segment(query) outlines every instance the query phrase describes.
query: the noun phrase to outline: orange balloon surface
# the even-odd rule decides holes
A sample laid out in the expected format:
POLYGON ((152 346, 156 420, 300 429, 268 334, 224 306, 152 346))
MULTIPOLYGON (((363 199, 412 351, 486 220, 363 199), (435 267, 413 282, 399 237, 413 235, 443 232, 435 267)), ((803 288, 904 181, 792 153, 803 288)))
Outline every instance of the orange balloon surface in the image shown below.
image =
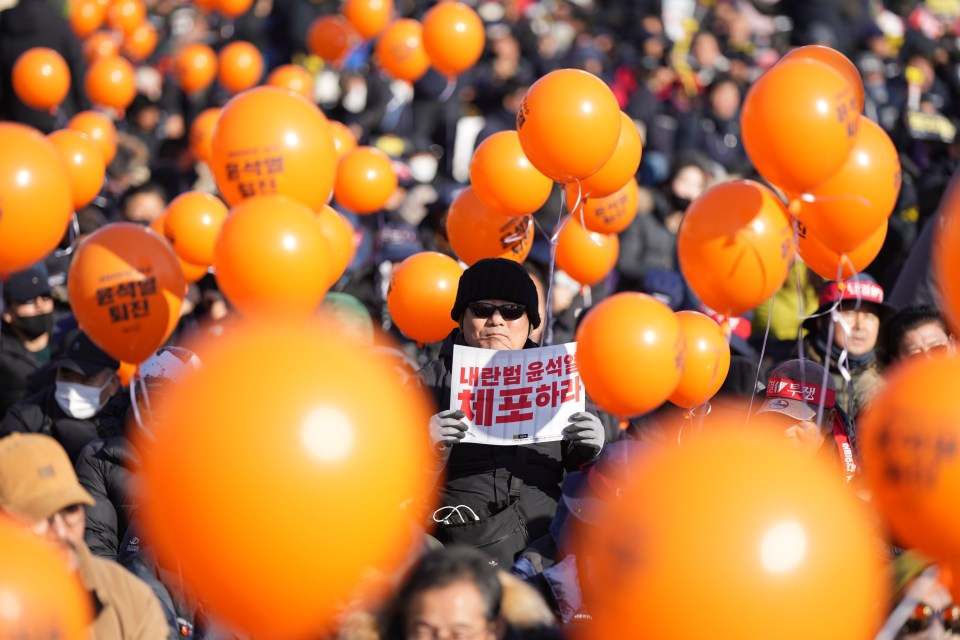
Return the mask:
POLYGON ((350 23, 359 35, 364 39, 368 40, 379 34, 389 23, 393 17, 394 9, 394 0, 346 0, 341 7, 341 13, 350 23))
POLYGON ((454 77, 474 66, 483 52, 485 41, 484 25, 474 9, 461 2, 446 0, 433 6, 423 17, 423 44, 432 65, 438 72, 449 77, 454 77))
POLYGON ((756 430, 744 436, 742 419, 730 418, 728 423, 718 421, 693 442, 653 449, 632 461, 629 471, 606 481, 619 491, 602 501, 594 516, 602 526, 578 529, 574 545, 578 560, 585 555, 594 569, 591 581, 584 581, 584 600, 595 603, 590 638, 621 638, 625 628, 636 638, 752 638, 761 630, 775 629, 778 640, 807 640, 811 638, 873 638, 885 615, 887 577, 866 509, 840 480, 836 469, 817 458, 806 458, 784 445, 782 435, 756 430), (843 601, 843 615, 810 615, 819 603, 843 601), (695 615, 690 611, 690 603, 697 602, 695 615))
POLYGON ((430 60, 424 47, 422 34, 423 30, 420 23, 413 19, 405 18, 394 21, 387 27, 377 41, 375 51, 379 65, 386 72, 394 78, 410 82, 414 82, 424 75, 430 66, 430 60))
POLYGON ((197 93, 209 87, 217 75, 217 56, 211 47, 203 44, 195 43, 186 46, 177 53, 174 60, 174 73, 181 88, 188 94, 197 93))
POLYGON ((510 130, 495 133, 481 142, 475 150, 470 166, 470 182, 483 203, 511 217, 533 213, 545 204, 551 193, 553 182, 537 170, 524 154, 516 131, 510 130))
POLYGON ((149 57, 154 51, 158 43, 158 36, 156 28, 147 20, 139 25, 127 34, 121 47, 123 54, 135 61, 142 61, 149 57))
POLYGON ((101 189, 105 176, 105 166, 101 152, 95 143, 83 133, 70 129, 62 129, 51 133, 47 137, 57 150, 65 164, 71 190, 73 210, 78 210, 91 202, 101 189))
POLYGON ((354 256, 355 248, 353 240, 354 228, 346 218, 328 205, 323 205, 316 216, 329 251, 329 286, 333 286, 345 272, 354 256))
MULTIPOLYGON (((631 179, 619 190, 613 194, 602 198, 589 198, 583 201, 576 214, 577 219, 582 218, 585 228, 600 233, 619 233, 628 228, 637 215, 639 203, 639 187, 635 179, 631 179)), ((568 185, 567 206, 568 212, 575 203, 576 185, 568 185), (572 189, 573 193, 568 192, 572 189)))
POLYGON ((601 198, 614 194, 625 186, 630 180, 634 180, 639 167, 642 155, 642 148, 639 130, 631 118, 621 111, 620 116, 621 121, 620 132, 616 148, 609 159, 600 170, 580 182, 580 189, 583 197, 592 198, 601 198))
POLYGON ((13 66, 11 78, 13 89, 18 98, 26 105, 35 109, 50 110, 58 106, 65 98, 70 86, 70 71, 63 57, 55 50, 43 47, 34 47, 26 51, 19 56, 13 66))
POLYGON ((299 95, 308 100, 313 100, 314 90, 314 76, 308 71, 299 65, 287 64, 278 67, 271 71, 265 82, 266 85, 285 89, 299 95))
POLYGON ((638 293, 619 293, 604 299, 587 312, 576 333, 578 348, 577 358, 582 379, 589 397, 603 410, 623 418, 647 413, 665 402, 680 381, 683 366, 684 340, 679 321, 669 308, 649 295, 638 293))
POLYGON ((213 264, 218 284, 226 297, 238 310, 249 318, 265 322, 279 320, 293 321, 306 319, 315 313, 331 282, 330 250, 313 212, 302 204, 283 196, 260 196, 243 202, 232 209, 216 240, 213 264))
POLYGON ((81 40, 89 36, 102 26, 106 16, 106 7, 97 0, 73 0, 70 4, 69 22, 77 38, 81 40))
POLYGON ((800 193, 813 189, 836 173, 845 162, 854 144, 859 120, 857 98, 849 82, 830 66, 811 59, 791 59, 780 62, 765 73, 752 85, 745 98, 741 117, 742 135, 745 149, 756 170, 770 182, 790 192, 800 193))
POLYGON ((103 157, 105 165, 109 165, 116 153, 117 143, 117 135, 115 126, 112 121, 103 114, 93 111, 84 111, 75 115, 68 123, 67 127, 85 134, 96 143, 103 157))
POLYGON ((850 84, 857 99, 857 114, 862 113, 864 104, 864 89, 861 76, 857 68, 852 61, 843 54, 832 48, 820 45, 808 45, 799 47, 787 53, 781 60, 798 59, 811 59, 827 64, 843 76, 850 84))
POLYGON ((716 394, 725 380, 729 371, 731 354, 730 347, 721 327, 712 319, 704 314, 693 311, 680 311, 676 313, 685 342, 683 371, 679 383, 669 398, 670 402, 684 408, 691 409, 705 403, 716 394))
POLYGON ((897 150, 887 133, 877 124, 864 116, 860 116, 859 130, 852 151, 843 166, 832 176, 807 195, 802 196, 797 200, 800 210, 798 216, 826 247, 838 253, 851 251, 862 245, 890 215, 896 204, 901 185, 902 174, 897 150))
POLYGON ((262 77, 264 68, 264 62, 259 50, 249 42, 239 41, 233 41, 220 51, 218 62, 218 79, 220 84, 231 93, 238 93, 259 83, 262 77))
POLYGON ((574 69, 562 69, 549 73, 538 80, 528 90, 517 115, 517 130, 524 153, 540 172, 558 182, 569 183, 584 179, 600 170, 611 157, 618 144, 621 125, 621 113, 616 99, 610 89, 597 77, 587 72, 574 69))
POLYGON ((131 33, 139 26, 144 23, 146 16, 146 9, 142 0, 112 0, 107 11, 107 20, 110 27, 125 34, 131 33))
POLYGON ((198 161, 209 162, 211 157, 211 146, 213 131, 215 125, 221 111, 220 107, 212 107, 204 110, 196 117, 191 125, 189 133, 189 141, 191 152, 198 161))
POLYGON ((137 365, 120 361, 120 364, 116 371, 118 376, 119 376, 121 385, 126 388, 128 387, 136 372, 137 365))
POLYGON ((809 268, 826 280, 848 279, 861 272, 872 263, 879 253, 884 243, 888 229, 888 221, 883 221, 870 237, 859 247, 848 253, 842 254, 833 251, 825 246, 814 233, 800 223, 798 238, 798 253, 809 268), (840 273, 838 278, 838 269, 840 273))
POLYGON ((795 250, 791 225, 783 204, 767 187, 749 180, 734 180, 711 187, 694 201, 687 210, 678 233, 678 257, 682 272, 691 288, 705 304, 726 316, 735 316, 752 309, 771 296, 785 282, 795 250))
POLYGON ((213 261, 214 246, 218 234, 228 214, 227 208, 220 199, 208 193, 194 191, 181 194, 168 204, 164 225, 164 235, 180 259, 191 264, 209 266, 213 261))
POLYGON ((112 58, 120 55, 121 39, 115 32, 101 31, 97 31, 86 38, 83 44, 83 56, 88 65, 101 58, 112 58))
POLYGON ((422 344, 443 340, 458 325, 449 314, 454 305, 462 269, 455 259, 437 252, 422 252, 405 259, 393 272, 387 294, 387 302, 390 315, 397 327, 408 337, 422 344))
POLYGON ((7 274, 23 269, 42 259, 59 244, 73 213, 70 179, 65 165, 56 147, 35 129, 16 123, 0 122, 0 216, 0 275, 7 274))
POLYGON ((209 273, 210 269, 209 265, 198 265, 190 263, 178 258, 186 283, 191 284, 197 282, 209 273))
POLYGON ((232 98, 224 107, 213 131, 210 165, 222 196, 232 206, 248 198, 261 195, 284 195, 303 203, 316 212, 329 199, 333 186, 336 167, 336 154, 328 121, 317 106, 285 90, 272 87, 257 87, 232 98))
POLYGON ((93 104, 112 108, 121 111, 127 108, 132 102, 137 92, 135 83, 133 66, 124 58, 118 56, 101 58, 92 63, 89 68, 85 80, 85 89, 88 97, 93 104))
POLYGON ((151 230, 134 223, 118 222, 102 227, 86 238, 76 250, 68 274, 68 295, 79 325, 98 346, 118 360, 131 363, 141 363, 166 341, 178 322, 186 285, 177 257, 167 242, 151 230))
POLYGON ((224 16, 230 18, 237 18, 241 16, 249 10, 253 4, 253 0, 216 0, 215 5, 217 10, 224 16))
POLYGON ((361 146, 345 154, 338 162, 334 190, 334 198, 345 208, 356 213, 367 214, 379 211, 397 188, 398 180, 388 156, 374 147, 361 146))
POLYGON ((932 256, 932 270, 936 287, 939 293, 941 308, 955 335, 960 334, 960 280, 957 276, 960 272, 960 208, 960 184, 956 179, 951 181, 940 203, 940 227, 935 235, 932 256))
POLYGON ((342 15, 329 15, 316 18, 311 24, 307 33, 307 45, 309 52, 328 62, 333 63, 340 61, 350 50, 357 35, 352 25, 342 15))
POLYGON ((182 567, 183 578, 211 615, 252 636, 268 638, 305 638, 331 631, 339 615, 352 600, 379 601, 390 579, 418 554, 424 533, 412 524, 433 511, 435 457, 424 428, 433 410, 426 394, 403 385, 395 366, 374 351, 329 326, 311 324, 303 327, 275 326, 239 328, 207 346, 203 353, 203 366, 157 404, 157 441, 139 440, 136 445, 143 457, 144 523, 162 561, 182 567), (293 521, 299 536, 326 551, 306 554, 300 544, 274 544, 288 534, 293 521), (251 504, 263 505, 262 518, 244 515, 251 504), (390 407, 390 429, 384 429, 384 407, 390 407), (237 572, 237 558, 246 555, 243 572, 237 572), (270 554, 248 553, 272 544, 270 554), (361 554, 341 552, 356 546, 365 550, 361 554), (223 541, 213 546, 201 544, 206 538, 223 541), (216 470, 200 462, 217 459, 216 470), (317 589, 318 576, 323 575, 323 589, 317 589), (417 505, 413 510, 400 507, 405 503, 417 505))
POLYGON ((617 235, 592 232, 583 228, 577 218, 568 216, 562 223, 563 227, 559 234, 556 255, 556 265, 574 279, 584 285, 592 286, 603 280, 615 266, 619 253, 619 240, 617 235))
POLYGON ((354 134, 347 126, 340 122, 335 120, 330 120, 329 122, 334 145, 338 161, 347 153, 357 147, 357 140, 354 134))
POLYGON ((492 209, 479 200, 473 187, 468 187, 459 194, 451 205, 446 217, 446 231, 451 246, 459 259, 469 266, 481 259, 497 257, 511 259, 521 264, 528 256, 534 239, 534 223, 529 216, 506 218, 498 211, 492 209))

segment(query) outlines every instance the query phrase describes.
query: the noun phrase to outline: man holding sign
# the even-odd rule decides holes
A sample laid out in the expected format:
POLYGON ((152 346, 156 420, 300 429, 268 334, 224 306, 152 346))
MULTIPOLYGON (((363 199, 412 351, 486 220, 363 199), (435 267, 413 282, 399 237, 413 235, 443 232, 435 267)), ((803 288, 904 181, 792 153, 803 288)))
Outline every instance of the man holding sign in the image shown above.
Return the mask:
POLYGON ((574 343, 541 349, 528 336, 540 323, 536 286, 521 265, 509 260, 497 258, 480 260, 462 274, 451 315, 460 325, 444 340, 439 359, 427 364, 418 374, 419 383, 430 389, 441 411, 430 419, 430 435, 446 465, 447 478, 442 489, 442 507, 435 512, 436 536, 445 544, 459 543, 481 548, 498 564, 508 566, 528 542, 546 534, 560 496, 560 484, 566 471, 572 471, 598 455, 604 443, 604 430, 598 417, 583 410, 585 397, 577 370, 574 343))

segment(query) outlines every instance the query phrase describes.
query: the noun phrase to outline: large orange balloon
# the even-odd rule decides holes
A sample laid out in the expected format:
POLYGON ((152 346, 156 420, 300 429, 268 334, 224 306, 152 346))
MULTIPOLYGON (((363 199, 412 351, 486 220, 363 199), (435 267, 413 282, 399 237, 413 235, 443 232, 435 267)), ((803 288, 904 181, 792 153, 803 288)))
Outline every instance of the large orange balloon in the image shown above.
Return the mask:
POLYGON ((423 44, 433 67, 440 73, 449 77, 454 77, 473 67, 479 59, 483 51, 485 43, 485 35, 483 23, 475 11, 470 7, 454 0, 447 0, 437 4, 423 16, 423 44))
POLYGON ((477 147, 470 164, 470 181, 478 197, 487 205, 510 216, 531 214, 545 204, 551 193, 553 182, 537 170, 524 154, 516 130, 497 132, 486 139, 477 147))
POLYGON ((349 603, 359 599, 378 606, 387 582, 420 552, 423 535, 413 523, 432 510, 435 459, 424 428, 433 410, 423 392, 405 387, 396 369, 381 355, 329 326, 275 326, 239 328, 205 348, 202 367, 157 404, 157 441, 139 440, 136 446, 143 456, 144 522, 161 560, 182 568, 183 579, 211 615, 248 635, 267 638, 302 638, 326 634, 349 603), (306 554, 300 544, 277 545, 294 521, 299 536, 325 551, 306 554), (250 504, 261 505, 260 517, 249 518, 250 504), (384 429, 384 407, 390 407, 390 429, 384 429), (237 558, 247 555, 242 572, 237 572, 237 558), (342 552, 357 545, 364 550, 361 554, 342 552), (270 554, 250 553, 271 544, 270 554), (214 546, 201 543, 211 538, 222 542, 214 546), (323 589, 316 588, 319 575, 323 575, 323 589))
POLYGON ((587 72, 574 69, 562 69, 549 73, 538 80, 528 90, 517 115, 517 131, 525 154, 540 172, 558 182, 569 183, 584 179, 600 170, 611 157, 618 144, 621 125, 621 113, 616 99, 610 89, 597 77, 587 72))
POLYGON ((142 0, 112 0, 107 11, 107 20, 110 27, 125 34, 130 34, 139 26, 144 23, 146 16, 146 9, 142 0))
POLYGON ((956 382, 960 377, 960 357, 951 355, 934 358, 912 358, 898 365, 886 381, 883 393, 877 394, 862 418, 858 420, 865 481, 872 492, 874 505, 890 527, 899 546, 917 549, 934 558, 953 559, 960 557, 960 520, 944 516, 943 504, 952 504, 960 498, 960 461, 957 457, 957 443, 960 438, 960 408, 956 403, 956 382))
POLYGON ((398 180, 388 156, 377 149, 369 146, 361 146, 347 153, 338 161, 334 191, 334 198, 345 208, 357 213, 366 214, 380 210, 396 189, 398 180))
POLYGON ((648 295, 639 293, 619 293, 603 300, 586 313, 576 333, 578 363, 583 382, 590 398, 605 411, 624 418, 646 413, 664 403, 679 383, 683 369, 684 338, 679 321, 670 308, 648 295))
POLYGON ((800 210, 798 216, 826 247, 838 253, 849 252, 862 245, 889 216, 894 209, 901 186, 901 168, 897 150, 887 134, 880 126, 864 116, 860 116, 859 130, 852 151, 843 166, 833 175, 813 190, 796 201, 800 210))
POLYGON ((217 57, 213 49, 206 45, 198 43, 194 43, 186 46, 176 54, 174 61, 174 73, 181 88, 188 94, 197 93, 209 87, 217 75, 217 57))
POLYGON ((338 162, 346 154, 357 147, 357 140, 354 134, 347 126, 340 122, 335 120, 329 120, 334 145, 338 162))
POLYGON ((103 58, 112 58, 120 55, 121 39, 115 32, 109 31, 97 31, 86 38, 83 44, 83 53, 84 59, 88 65, 93 63, 97 60, 103 58))
POLYGON ((7 274, 23 269, 42 259, 59 244, 73 212, 70 182, 66 167, 55 146, 36 130, 21 124, 0 122, 0 275, 7 274))
POLYGON ((63 557, 46 541, 29 532, 25 527, 0 515, 0 563, 3 567, 0 577, 0 591, 3 595, 3 610, 0 614, 0 637, 29 639, 54 638, 65 640, 80 640, 88 637, 87 628, 93 618, 91 599, 74 572, 68 568, 63 557))
POLYGON ((213 131, 215 125, 221 111, 220 107, 211 107, 204 110, 196 117, 191 125, 189 133, 189 143, 191 152, 198 161, 209 162, 211 157, 211 146, 213 131))
POLYGON ((960 232, 960 181, 953 179, 947 189, 940 203, 940 226, 935 235, 932 256, 932 270, 936 286, 940 299, 940 307, 955 334, 960 334, 960 280, 957 276, 960 271, 960 232))
POLYGON ((55 50, 43 47, 34 47, 21 54, 14 64, 11 78, 14 91, 19 99, 28 106, 40 110, 50 110, 58 106, 65 98, 70 86, 70 71, 63 57, 55 50))
POLYGON ((135 61, 142 61, 148 58, 154 51, 158 43, 158 36, 156 28, 148 21, 145 21, 126 34, 121 49, 124 55, 135 61))
POLYGON ((857 114, 862 113, 864 102, 864 91, 862 79, 856 66, 845 55, 834 49, 820 45, 807 45, 795 49, 787 53, 781 60, 798 59, 811 59, 827 64, 843 76, 850 84, 857 99, 857 114))
POLYGON ((754 166, 761 175, 774 184, 790 192, 801 193, 816 187, 838 171, 846 160, 853 146, 859 120, 857 98, 847 79, 831 67, 815 60, 801 58, 782 61, 766 72, 752 85, 745 98, 741 117, 742 135, 745 148, 754 166))
POLYGON ((335 63, 341 60, 350 50, 357 35, 352 25, 343 17, 339 15, 327 15, 318 17, 311 23, 307 35, 307 47, 311 53, 330 63, 335 63))
POLYGON ((253 4, 253 0, 215 0, 216 8, 220 13, 226 17, 235 19, 247 12, 253 4))
POLYGON ((317 106, 285 90, 272 87, 256 87, 233 98, 224 106, 213 132, 210 165, 222 195, 229 204, 235 205, 247 198, 259 195, 285 195, 303 203, 316 212, 328 200, 332 190, 336 168, 336 156, 329 124, 317 106))
POLYGON ((380 67, 394 78, 410 82, 414 82, 424 75, 429 68, 431 62, 423 45, 422 30, 422 25, 414 19, 404 18, 393 22, 384 31, 376 43, 375 51, 380 67))
POLYGON ((594 603, 589 638, 623 638, 625 628, 635 638, 743 638, 774 637, 785 640, 873 638, 886 612, 887 577, 866 509, 840 480, 836 469, 816 458, 806 458, 784 445, 782 436, 756 429, 744 436, 742 420, 734 418, 711 424, 696 441, 657 448, 605 481, 606 491, 594 516, 601 525, 577 530, 574 549, 579 563, 583 557, 594 573, 584 583, 584 601, 594 603), (844 602, 842 614, 826 616, 810 614, 824 602, 844 602))
POLYGON ((861 272, 872 263, 879 253, 884 243, 888 229, 888 221, 883 221, 870 237, 859 247, 848 253, 840 254, 824 246, 817 236, 801 224, 797 249, 800 256, 808 267, 826 280, 845 280, 861 272), (838 269, 840 273, 838 278, 838 269))
POLYGON ((704 314, 693 311, 681 311, 676 313, 685 342, 683 371, 679 383, 669 398, 670 402, 684 408, 691 409, 706 402, 717 393, 727 376, 730 365, 730 347, 721 327, 712 319, 704 314))
POLYGON ((345 272, 354 256, 355 248, 353 240, 354 228, 346 218, 328 205, 323 205, 316 216, 329 251, 329 287, 333 286, 345 272))
POLYGON ((619 254, 619 240, 617 235, 596 233, 584 229, 577 218, 568 216, 562 223, 563 227, 558 237, 556 256, 556 265, 579 283, 590 286, 594 285, 605 279, 615 265, 619 254))
POLYGON ((219 232, 228 214, 227 207, 216 197, 208 193, 193 191, 178 195, 167 207, 164 224, 164 235, 180 259, 192 264, 208 266, 213 263, 214 246, 219 232))
POLYGON ((101 113, 93 111, 84 111, 73 116, 68 123, 67 127, 85 134, 96 143, 103 157, 105 164, 109 165, 116 153, 117 143, 117 136, 116 129, 112 121, 101 113))
POLYGON ((394 0, 346 0, 341 7, 341 14, 346 18, 361 37, 367 40, 371 39, 380 33, 391 21, 394 11, 394 0))
POLYGON ((70 4, 70 13, 69 18, 70 24, 74 32, 78 39, 85 39, 99 29, 103 23, 106 16, 106 7, 97 0, 73 0, 70 4))
POLYGON ((697 198, 687 210, 678 233, 678 256, 681 269, 689 285, 705 304, 726 316, 736 316, 752 309, 771 296, 785 281, 795 250, 792 230, 784 205, 767 187, 749 180, 737 180, 713 186, 697 198))
POLYGON ((397 327, 408 337, 422 344, 443 340, 458 325, 449 314, 455 302, 459 280, 463 270, 455 260, 443 254, 435 252, 422 252, 405 259, 393 272, 387 295, 387 302, 390 315, 397 327))
POLYGON ((93 104, 109 107, 121 111, 126 109, 132 102, 136 95, 136 89, 133 66, 124 58, 118 56, 98 59, 90 65, 85 80, 85 89, 88 97, 93 104))
MULTIPOLYGON (((618 191, 608 196, 600 198, 589 198, 581 202, 575 214, 578 219, 582 218, 585 228, 600 233, 615 234, 624 231, 631 223, 637 214, 639 201, 639 186, 633 177, 618 191)), ((568 185, 566 204, 568 211, 573 212, 573 208, 576 204, 576 185, 568 185)))
POLYGON ((621 111, 620 116, 621 120, 620 133, 616 147, 612 155, 600 170, 580 182, 580 190, 582 197, 591 198, 601 198, 614 194, 625 186, 630 180, 634 179, 640 164, 642 153, 642 146, 638 128, 630 117, 621 111))
POLYGON ((115 358, 125 362, 140 363, 152 354, 170 335, 178 322, 186 285, 177 257, 167 242, 151 230, 133 223, 113 223, 99 229, 85 239, 76 250, 68 274, 68 293, 72 308, 80 326, 96 344, 115 358))
POLYGON ((235 41, 229 44, 220 51, 218 62, 218 79, 220 84, 231 93, 238 93, 259 83, 263 74, 264 65, 263 58, 258 49, 249 42, 235 41))
POLYGON ((65 164, 71 189, 73 210, 78 210, 90 203, 102 188, 105 175, 105 166, 101 152, 95 143, 86 134, 70 129, 61 129, 46 136, 56 148, 65 164))
POLYGON ((522 263, 528 256, 533 243, 534 229, 532 218, 525 216, 506 218, 499 212, 488 207, 480 201, 472 187, 468 187, 459 194, 451 205, 446 218, 446 230, 449 241, 458 258, 469 266, 481 259, 497 257, 506 258, 522 263))
POLYGON ((236 205, 223 225, 215 243, 213 265, 218 284, 226 297, 244 315, 260 321, 302 320, 314 314, 330 284, 330 250, 312 210, 286 196, 258 196, 236 205))
POLYGON ((275 68, 267 77, 265 84, 271 86, 282 88, 297 94, 306 99, 312 101, 314 98, 314 75, 299 65, 287 64, 275 68))

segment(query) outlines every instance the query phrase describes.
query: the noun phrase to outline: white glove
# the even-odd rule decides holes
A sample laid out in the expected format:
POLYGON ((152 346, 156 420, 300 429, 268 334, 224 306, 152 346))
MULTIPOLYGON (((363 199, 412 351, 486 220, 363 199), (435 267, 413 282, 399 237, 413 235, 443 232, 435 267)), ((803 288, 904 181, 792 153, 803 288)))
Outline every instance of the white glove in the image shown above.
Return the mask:
POLYGON ((468 427, 462 420, 465 415, 463 411, 457 410, 446 410, 432 416, 429 422, 429 432, 432 444, 441 450, 449 447, 463 439, 466 435, 468 427))
POLYGON ((605 442, 605 430, 599 418, 589 412, 578 412, 570 415, 570 422, 562 431, 563 438, 579 446, 589 447, 594 450, 594 456, 599 454, 605 442))

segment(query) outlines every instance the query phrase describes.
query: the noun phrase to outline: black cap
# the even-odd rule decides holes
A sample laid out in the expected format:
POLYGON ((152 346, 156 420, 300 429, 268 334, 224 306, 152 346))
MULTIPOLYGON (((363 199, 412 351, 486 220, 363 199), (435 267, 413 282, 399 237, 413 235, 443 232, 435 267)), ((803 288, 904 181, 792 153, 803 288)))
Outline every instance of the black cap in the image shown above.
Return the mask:
POLYGON ((21 304, 35 299, 40 296, 50 296, 51 292, 45 270, 35 266, 12 274, 8 278, 4 283, 3 290, 5 298, 13 304, 21 304))
POLYGON ((120 362, 101 349, 81 330, 77 329, 67 336, 65 342, 65 348, 62 354, 63 357, 56 362, 55 367, 66 369, 86 377, 93 377, 104 369, 116 370, 119 366, 120 362))
POLYGON ((536 329, 540 325, 539 300, 535 284, 521 264, 504 258, 488 258, 480 260, 464 271, 460 278, 455 303, 451 311, 452 319, 459 322, 469 303, 483 300, 498 299, 524 305, 532 328, 536 329))

